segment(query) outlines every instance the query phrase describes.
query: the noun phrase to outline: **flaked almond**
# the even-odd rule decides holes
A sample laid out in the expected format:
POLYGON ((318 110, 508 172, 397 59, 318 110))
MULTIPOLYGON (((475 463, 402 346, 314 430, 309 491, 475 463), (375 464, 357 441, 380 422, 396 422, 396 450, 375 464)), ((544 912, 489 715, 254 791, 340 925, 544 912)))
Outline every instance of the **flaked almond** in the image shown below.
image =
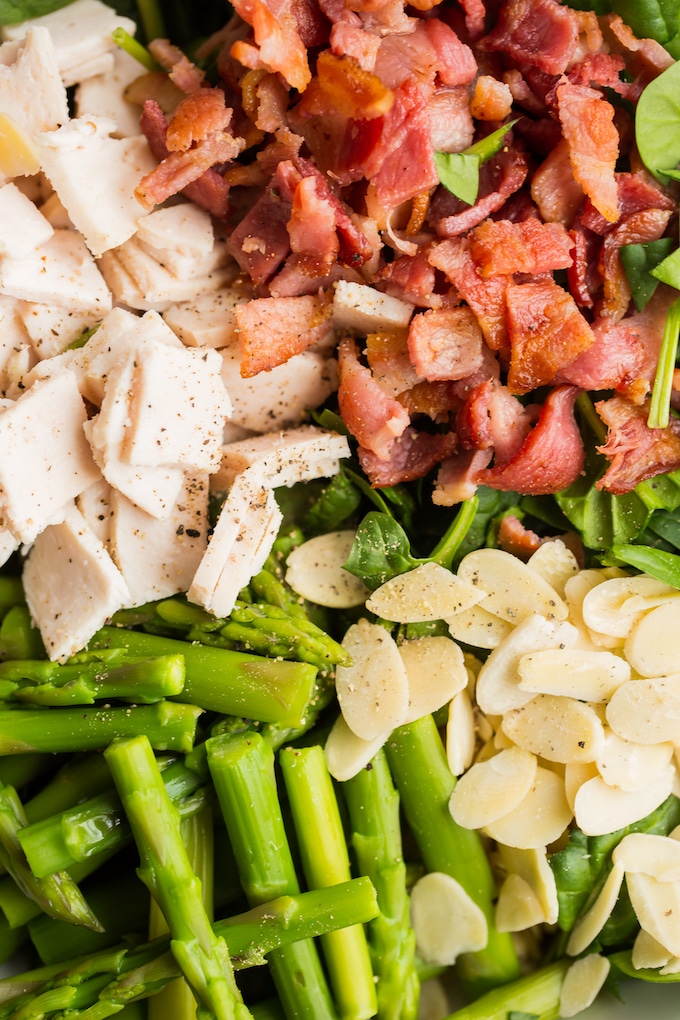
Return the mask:
POLYGON ((458 576, 488 594, 483 607, 511 623, 516 624, 532 614, 539 614, 551 620, 565 620, 567 616, 567 606, 555 590, 541 576, 520 560, 500 549, 484 548, 470 553, 462 559, 458 569, 458 576))
POLYGON ((680 724, 680 673, 662 678, 633 680, 624 684, 616 691, 606 709, 606 718, 612 730, 622 738, 636 743, 653 744, 669 741, 677 743, 680 724))
POLYGON ((578 956, 591 944, 603 928, 611 914, 617 901, 624 878, 624 868, 619 864, 615 863, 596 899, 590 908, 577 922, 571 932, 566 949, 567 955, 578 956))
POLYGON ((403 642, 398 647, 408 678, 409 702, 405 723, 411 722, 435 711, 447 703, 467 686, 468 676, 462 650, 453 640, 443 636, 427 636, 403 642))
POLYGON ((520 689, 540 693, 567 696, 590 702, 607 702, 619 686, 631 677, 631 669, 626 660, 605 650, 593 651, 577 647, 566 649, 547 649, 525 655, 519 660, 520 689))
POLYGON ((604 745, 596 761, 598 771, 607 784, 631 792, 646 788, 671 761, 674 749, 672 743, 640 744, 625 740, 612 731, 609 727, 605 727, 604 736, 604 745))
POLYGON ((452 699, 450 704, 446 730, 446 751, 449 767, 453 775, 457 777, 461 775, 469 768, 473 761, 475 746, 475 725, 474 714, 468 690, 463 690, 452 699))
POLYGON ((287 562, 286 581, 297 594, 310 601, 331 608, 349 608, 363 604, 370 592, 360 579, 344 569, 355 538, 355 532, 350 530, 331 532, 317 536, 300 545, 289 554, 287 562))
POLYGON ((460 954, 478 951, 486 946, 488 939, 488 925, 483 912, 459 883, 449 875, 439 872, 430 872, 417 881, 411 890, 411 922, 415 933, 417 953, 425 962, 440 966, 451 966, 460 954))
POLYGON ((544 847, 554 842, 561 836, 572 817, 572 812, 567 802, 562 778, 552 771, 539 766, 531 790, 519 805, 494 823, 486 826, 484 831, 493 839, 507 846, 525 849, 544 847))
POLYGON ((477 648, 488 649, 496 648, 512 632, 512 625, 487 610, 481 604, 472 606, 468 609, 446 619, 451 636, 457 640, 477 648))
MULTIPOLYGON (((643 609, 626 611, 627 600, 634 595, 646 598, 653 598, 673 591, 672 587, 647 575, 640 575, 611 578, 596 586, 584 596, 582 609, 584 621, 589 628, 598 633, 625 639, 643 614, 643 609)), ((639 601, 634 604, 640 605, 639 601)))
POLYGON ((658 969, 664 966, 673 958, 671 953, 646 931, 641 928, 634 942, 632 953, 632 963, 634 968, 639 969, 647 968, 658 969))
POLYGON ((668 766, 649 786, 639 791, 629 792, 607 785, 602 778, 598 776, 584 783, 577 792, 574 799, 574 813, 577 824, 586 835, 596 836, 610 833, 634 823, 655 810, 671 793, 675 771, 672 766, 668 766))
POLYGON ((599 954, 591 954, 574 962, 565 975, 560 995, 560 1017, 569 1018, 581 1012, 593 1003, 608 976, 611 964, 607 958, 599 954))
POLYGON ((669 635, 677 635, 680 631, 680 602, 676 599, 658 606, 647 613, 633 626, 625 642, 625 654, 632 667, 643 677, 657 677, 680 673, 680 643, 675 640, 669 640, 669 635))
POLYGON ((503 882, 500 888, 496 906, 495 917, 497 930, 501 932, 516 932, 525 930, 545 921, 544 912, 538 899, 530 885, 520 876, 515 873, 510 873, 503 882))
POLYGON ((595 760, 602 750, 604 739, 603 725, 592 707, 572 698, 539 694, 522 707, 507 712, 503 718, 502 729, 517 745, 551 762, 570 763, 583 763, 595 760))
POLYGON ((527 561, 527 565, 538 574, 563 598, 567 581, 579 572, 579 566, 575 556, 560 538, 543 542, 527 561))
POLYGON ((569 804, 573 812, 576 793, 581 786, 586 782, 599 774, 595 761, 583 764, 566 764, 564 770, 565 792, 569 804))
POLYGON ((386 620, 403 623, 427 622, 440 619, 446 619, 466 610, 484 598, 484 589, 472 585, 435 562, 426 562, 407 572, 390 579, 374 591, 366 602, 366 607, 369 611, 386 620))
POLYGON ((406 670, 395 641, 385 628, 362 619, 349 628, 342 643, 352 660, 351 666, 338 666, 336 672, 336 691, 342 713, 350 729, 363 740, 370 741, 402 724, 408 710, 409 693, 406 670))
POLYGON ((556 923, 559 909, 555 876, 549 864, 545 847, 522 849, 503 846, 498 846, 499 854, 503 866, 508 874, 517 874, 526 882, 540 903, 545 923, 552 924, 556 923))
POLYGON ((612 860, 619 865, 628 873, 640 873, 650 875, 660 882, 671 882, 680 881, 680 842, 662 835, 647 833, 628 833, 616 846, 612 855, 612 860))
POLYGON ((626 883, 632 905, 641 927, 647 932, 674 956, 680 956, 680 883, 668 882, 660 882, 651 876, 640 873, 626 873, 626 883))
POLYGON ((366 767, 387 739, 389 733, 379 735, 370 740, 363 740, 354 734, 340 713, 337 718, 330 732, 325 745, 325 757, 328 770, 333 778, 341 782, 351 779, 366 767))
POLYGON ((472 829, 484 827, 501 818, 520 804, 531 790, 536 775, 537 761, 533 755, 519 748, 511 748, 500 752, 488 760, 474 764, 459 780, 449 800, 449 809, 454 819, 459 825, 472 829))

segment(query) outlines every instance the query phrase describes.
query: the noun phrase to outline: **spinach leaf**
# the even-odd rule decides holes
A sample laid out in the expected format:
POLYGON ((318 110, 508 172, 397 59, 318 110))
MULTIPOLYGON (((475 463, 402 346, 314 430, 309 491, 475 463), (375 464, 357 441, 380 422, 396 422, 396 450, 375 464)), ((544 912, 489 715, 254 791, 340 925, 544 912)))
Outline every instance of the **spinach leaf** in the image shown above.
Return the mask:
POLYGON ((680 488, 670 475, 659 475, 639 483, 635 488, 635 492, 650 510, 655 511, 659 510, 672 511, 680 507, 680 488))
MULTIPOLYGON (((657 536, 676 549, 680 550, 680 520, 671 513, 657 512, 652 515, 648 525, 648 530, 652 532, 657 536)), ((648 541, 644 544, 651 544, 648 541)))
POLYGON ((670 253, 674 242, 670 237, 646 243, 623 245, 619 250, 621 260, 631 291, 634 302, 638 311, 642 311, 654 293, 658 285, 659 281, 651 275, 651 270, 655 269, 670 253))
POLYGON ((680 248, 677 248, 652 270, 650 272, 652 276, 674 288, 680 290, 680 248))
POLYGON ((646 166, 664 185, 669 180, 663 170, 675 168, 680 162, 680 62, 676 62, 651 81, 643 91, 638 102, 635 120, 636 141, 641 158, 646 166))
POLYGON ((68 5, 72 0, 0 0, 0 24, 10 25, 15 24, 51 13, 68 5))
POLYGON ((664 45, 675 59, 680 58, 680 11, 676 0, 568 0, 566 5, 576 10, 594 10, 597 15, 617 13, 639 38, 652 38, 664 45))
POLYGON ((305 531, 315 534, 337 530, 357 509, 361 501, 361 494, 341 467, 340 471, 333 477, 312 505, 305 516, 304 523, 305 531))
POLYGON ((609 553, 605 558, 607 562, 618 565, 627 564, 664 582, 674 587, 680 587, 680 555, 642 545, 632 544, 614 544, 609 553))
POLYGON ((506 135, 517 121, 513 120, 459 153, 447 153, 435 151, 434 159, 441 184, 453 194, 468 205, 472 205, 476 202, 479 188, 479 167, 493 157, 501 148, 506 135))
POLYGON ((388 514, 371 511, 365 516, 359 527, 348 559, 343 568, 361 579, 368 588, 374 590, 390 578, 415 568, 421 561, 412 556, 408 536, 402 527, 388 514))
POLYGON ((601 836, 587 836, 579 829, 573 829, 565 847, 551 856, 549 862, 556 880, 559 908, 558 925, 565 932, 570 931, 588 902, 597 895, 611 867, 611 854, 622 838, 628 833, 639 832, 666 835, 680 822, 680 800, 672 795, 659 808, 641 820, 613 833, 601 836))
POLYGON ((504 511, 517 504, 519 499, 518 493, 512 492, 504 492, 484 486, 479 486, 476 493, 478 503, 475 516, 465 536, 460 543, 455 558, 454 562, 459 561, 469 552, 486 545, 488 532, 493 520, 504 511))
POLYGON ((607 550, 615 543, 632 542, 645 528, 651 513, 641 498, 634 492, 621 495, 614 495, 597 489, 591 476, 586 475, 555 496, 558 506, 581 536, 586 547, 596 550, 607 550))

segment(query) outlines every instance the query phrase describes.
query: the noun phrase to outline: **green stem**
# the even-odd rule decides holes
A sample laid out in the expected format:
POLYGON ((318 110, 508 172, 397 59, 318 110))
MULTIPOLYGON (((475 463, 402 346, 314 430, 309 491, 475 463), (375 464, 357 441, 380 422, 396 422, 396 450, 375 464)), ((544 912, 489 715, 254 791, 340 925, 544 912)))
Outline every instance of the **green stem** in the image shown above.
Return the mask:
POLYGON ((95 662, 60 665, 56 663, 31 660, 16 660, 0 664, 0 681, 7 680, 19 685, 12 695, 12 700, 43 706, 89 705, 100 699, 129 700, 136 704, 153 703, 181 693, 184 683, 185 666, 183 656, 177 654, 129 662, 113 667, 95 662))
POLYGON ((139 62, 143 67, 152 72, 161 70, 160 66, 145 47, 130 35, 123 29, 119 27, 112 32, 112 37, 115 44, 139 62))
POLYGON ((565 973, 572 961, 563 959, 528 975, 517 979, 502 987, 488 991, 475 1001, 450 1015, 446 1020, 505 1020, 513 1013, 535 1017, 539 1020, 558 1020, 560 1013, 560 996, 565 973))
POLYGON ((453 521, 442 538, 432 552, 428 558, 451 570, 454 558, 473 522, 479 506, 479 498, 475 495, 461 504, 460 508, 453 521))
POLYGON ((677 298, 671 305, 668 311, 653 387, 647 423, 649 428, 664 428, 668 426, 670 415, 670 400, 673 384, 673 379, 680 333, 680 298, 677 298))

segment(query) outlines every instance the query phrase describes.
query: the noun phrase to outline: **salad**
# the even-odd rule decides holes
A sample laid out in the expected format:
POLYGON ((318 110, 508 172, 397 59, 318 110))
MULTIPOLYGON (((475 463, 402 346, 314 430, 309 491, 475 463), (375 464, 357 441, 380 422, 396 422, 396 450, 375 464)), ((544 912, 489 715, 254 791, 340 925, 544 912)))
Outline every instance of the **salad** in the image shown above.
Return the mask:
POLYGON ((553 1019, 575 1015, 623 977, 672 984, 680 972, 680 786, 678 780, 680 513, 678 167, 680 163, 680 9, 674 2, 620 2, 323 0, 190 5, 0 0, 0 716, 0 958, 21 971, 0 981, 0 1018, 343 1018, 553 1019))

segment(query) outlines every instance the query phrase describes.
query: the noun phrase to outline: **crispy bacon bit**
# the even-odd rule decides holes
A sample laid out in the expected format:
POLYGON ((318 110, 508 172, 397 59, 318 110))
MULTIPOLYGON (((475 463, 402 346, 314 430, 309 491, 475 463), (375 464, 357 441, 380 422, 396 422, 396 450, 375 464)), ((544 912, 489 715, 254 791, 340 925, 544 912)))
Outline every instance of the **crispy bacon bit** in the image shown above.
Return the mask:
POLYGON ((550 278, 522 284, 508 283, 506 295, 511 355, 507 386, 513 394, 522 394, 553 381, 557 372, 571 363, 594 343, 595 337, 591 328, 579 310, 572 297, 550 278))
POLYGON ((234 7, 239 16, 254 29, 255 46, 240 40, 233 43, 230 52, 233 57, 248 68, 263 67, 268 70, 281 73, 290 86, 302 92, 311 80, 306 48, 301 38, 289 3, 279 3, 275 14, 263 0, 235 0, 234 7))
POLYGON ((287 226, 292 252, 303 258, 305 270, 311 275, 324 276, 336 260, 339 246, 335 225, 335 211, 325 197, 319 194, 315 178, 308 177, 301 180, 295 192, 292 205, 291 216, 287 226))
POLYGON ((455 237, 480 223, 493 213, 501 209, 509 197, 521 187, 528 173, 526 158, 517 149, 504 149, 493 159, 484 164, 480 171, 480 196, 474 206, 468 206, 443 189, 439 190, 432 203, 430 219, 437 233, 443 237, 455 237))
POLYGON ((559 386, 551 391, 542 406, 537 424, 531 430, 516 454, 504 464, 479 472, 480 483, 505 491, 517 491, 531 495, 542 495, 551 494, 569 486, 578 478, 583 468, 584 452, 581 436, 573 412, 574 404, 580 390, 571 386, 559 386))
POLYGON ((641 339, 641 329, 632 317, 616 322, 610 319, 595 320, 592 327, 595 338, 593 345, 572 363, 558 373, 558 381, 570 383, 589 390, 624 389, 639 378, 644 362, 645 349, 641 339))
POLYGON ((486 379, 472 390, 457 416, 457 430, 462 448, 493 449, 496 465, 508 462, 518 451, 525 439, 531 426, 531 413, 496 379, 486 379))
POLYGON ((387 461, 390 456, 391 448, 396 438, 400 436, 409 425, 409 415, 398 401, 387 394, 373 377, 369 369, 361 364, 356 343, 350 338, 343 338, 338 347, 338 361, 339 379, 338 400, 340 412, 346 425, 364 449, 373 452, 378 460, 387 461))
POLYGON ((386 265, 375 274, 374 281, 381 290, 421 307, 440 307, 444 301, 444 296, 435 293, 435 271, 428 259, 429 249, 423 248, 414 257, 406 256, 396 259, 386 265))
POLYGON ((429 381, 463 379, 478 369, 482 363, 482 332, 473 312, 467 307, 461 306, 457 308, 431 310, 415 315, 411 321, 408 337, 408 347, 411 360, 418 374, 429 381))
POLYGON ((507 514, 501 518, 497 538, 499 547, 525 561, 541 546, 542 540, 536 532, 526 528, 514 514, 507 514))
MULTIPOLYGON (((650 209, 674 210, 675 203, 648 174, 637 172, 631 173, 624 172, 615 174, 619 213, 622 220, 635 213, 650 209)), ((601 235, 605 235, 615 229, 616 225, 609 222, 597 211, 590 201, 586 201, 581 216, 581 223, 589 229, 601 235)))
POLYGON ((648 78, 654 77, 673 64, 673 58, 665 47, 653 39, 638 39, 619 15, 611 14, 604 19, 609 31, 624 52, 639 54, 641 69, 645 71, 648 78))
POLYGON ((191 149, 171 153, 153 170, 142 179, 135 190, 135 195, 140 203, 148 209, 163 202, 170 197, 182 191, 198 179, 215 164, 228 163, 242 150, 242 141, 223 131, 212 134, 195 144, 191 149))
POLYGON ((597 449, 610 461, 608 469, 596 484, 599 489, 619 494, 632 491, 639 482, 662 473, 677 470, 680 466, 680 421, 672 418, 667 428, 651 429, 647 426, 648 405, 636 405, 624 396, 618 394, 605 401, 599 401, 595 405, 599 415, 609 429, 606 443, 597 449))
POLYGON ((650 242, 661 238, 665 231, 671 214, 669 209, 647 209, 632 214, 622 221, 617 226, 604 240, 602 258, 602 272, 604 284, 604 298, 598 309, 600 314, 617 321, 623 317, 627 311, 631 295, 630 287, 621 262, 619 251, 621 245, 650 242))
POLYGON ((169 77, 182 92, 189 94, 201 87, 205 77, 204 72, 191 62, 181 50, 172 44, 166 39, 155 39, 150 42, 148 48, 155 60, 169 72, 169 77))
POLYGON ((391 108, 394 102, 394 94, 377 75, 364 69, 351 56, 335 56, 331 51, 324 51, 318 56, 316 84, 327 107, 337 111, 341 116, 368 120, 385 115, 391 108))
POLYGON ((180 102, 168 123, 166 134, 165 143, 170 152, 187 150, 195 143, 203 141, 215 132, 227 130, 231 121, 233 111, 226 107, 224 93, 219 88, 200 88, 187 96, 180 102))
POLYGON ((614 109, 598 91, 587 86, 566 83, 558 86, 556 90, 559 118, 569 149, 570 160, 574 176, 599 212, 610 222, 615 222, 619 219, 618 192, 614 172, 619 150, 619 135, 614 123, 614 109))
POLYGON ((365 167, 365 175, 370 179, 379 203, 388 210, 438 184, 439 178, 434 162, 427 103, 428 97, 425 91, 409 80, 395 90, 395 103, 383 119, 383 127, 380 145, 373 151, 372 158, 365 167))
POLYGON ((508 348, 507 326, 505 296, 509 277, 497 276, 484 281, 479 274, 470 254, 470 242, 467 238, 441 242, 432 249, 428 257, 430 263, 436 268, 442 270, 476 315, 488 344, 493 350, 504 351, 508 348))
POLYGON ((474 126, 471 111, 467 86, 447 86, 436 88, 428 102, 428 110, 432 145, 435 150, 442 152, 460 152, 472 144, 474 137, 474 126))
POLYGON ((488 464, 492 457, 492 450, 463 451, 442 461, 437 476, 436 483, 432 498, 435 505, 452 506, 471 498, 475 493, 478 486, 478 477, 480 473, 488 464))
POLYGON ((248 378, 284 363, 307 348, 327 338, 330 330, 328 315, 329 308, 316 295, 291 297, 255 299, 235 307, 234 316, 241 353, 241 376, 248 378))
POLYGON ((492 276, 519 273, 541 274, 570 267, 572 263, 570 238, 563 226, 557 223, 543 223, 532 217, 516 224, 508 220, 486 221, 473 230, 471 235, 472 241, 471 254, 483 279, 492 276))
POLYGON ((389 459, 385 460, 380 458, 372 451, 360 448, 358 452, 361 467, 370 479, 372 485, 377 488, 391 486, 423 477, 437 464, 451 455, 456 450, 457 439, 455 433, 425 433, 410 426, 391 444, 389 459))
POLYGON ((594 294, 600 289, 601 281, 597 266, 600 244, 600 239, 591 232, 575 226, 570 232, 573 260, 572 266, 566 271, 570 290, 579 307, 591 308, 595 305, 594 294))
POLYGON ((366 355, 373 377, 388 394, 396 397, 410 389, 421 381, 409 357, 406 331, 397 332, 371 333, 366 337, 366 355))
POLYGON ((337 56, 351 57, 364 71, 370 72, 374 71, 377 55, 381 40, 378 36, 370 34, 361 27, 347 21, 342 21, 333 25, 330 35, 330 43, 332 52, 337 56))
POLYGON ((227 243, 227 248, 244 272, 248 273, 255 284, 262 284, 269 280, 281 266, 290 252, 290 240, 287 227, 292 211, 293 198, 301 176, 290 161, 282 161, 277 167, 268 187, 233 231, 227 243))
POLYGON ((475 119, 487 121, 504 121, 510 114, 513 100, 512 93, 508 85, 491 75, 479 75, 475 83, 474 93, 470 105, 470 112, 475 119))
POLYGON ((496 27, 479 43, 485 50, 506 52, 519 63, 532 65, 549 74, 560 74, 566 70, 578 43, 579 25, 572 12, 552 0, 510 0, 501 9, 496 27))
POLYGON ((531 185, 531 194, 544 221, 561 223, 568 229, 573 223, 575 217, 585 198, 583 189, 575 177, 571 166, 569 144, 563 138, 533 174, 531 185))

